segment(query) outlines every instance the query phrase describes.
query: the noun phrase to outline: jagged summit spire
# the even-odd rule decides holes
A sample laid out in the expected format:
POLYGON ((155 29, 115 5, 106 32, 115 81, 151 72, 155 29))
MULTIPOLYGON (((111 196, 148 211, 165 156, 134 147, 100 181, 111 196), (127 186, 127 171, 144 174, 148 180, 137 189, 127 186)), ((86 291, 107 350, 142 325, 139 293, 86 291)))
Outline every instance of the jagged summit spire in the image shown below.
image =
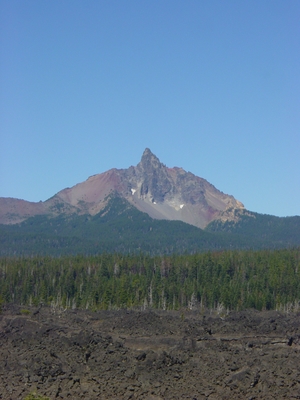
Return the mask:
POLYGON ((146 157, 146 158, 153 157, 157 158, 152 152, 149 148, 145 148, 144 153, 143 151, 142 159, 146 157))
POLYGON ((142 168, 144 170, 148 171, 154 169, 152 168, 157 168, 161 166, 162 165, 159 159, 153 154, 149 148, 146 148, 143 153, 140 163, 139 162, 138 167, 142 168))
POLYGON ((149 148, 145 148, 144 153, 143 151, 143 156, 149 154, 147 153, 153 154, 149 148))

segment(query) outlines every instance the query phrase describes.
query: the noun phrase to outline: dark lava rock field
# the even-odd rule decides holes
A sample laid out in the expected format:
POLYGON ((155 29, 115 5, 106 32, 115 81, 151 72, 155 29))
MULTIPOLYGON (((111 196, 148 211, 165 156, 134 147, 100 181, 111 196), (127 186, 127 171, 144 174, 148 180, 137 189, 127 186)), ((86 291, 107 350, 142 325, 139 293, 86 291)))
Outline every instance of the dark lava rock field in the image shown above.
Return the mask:
POLYGON ((31 392, 52 399, 145 399, 149 400, 170 399, 247 399, 300 399, 300 315, 295 313, 287 314, 251 311, 233 312, 221 317, 214 313, 194 311, 128 311, 124 310, 92 312, 83 310, 64 310, 47 307, 23 309, 17 306, 5 305, 0 316, 0 399, 9 400, 23 399, 31 392))

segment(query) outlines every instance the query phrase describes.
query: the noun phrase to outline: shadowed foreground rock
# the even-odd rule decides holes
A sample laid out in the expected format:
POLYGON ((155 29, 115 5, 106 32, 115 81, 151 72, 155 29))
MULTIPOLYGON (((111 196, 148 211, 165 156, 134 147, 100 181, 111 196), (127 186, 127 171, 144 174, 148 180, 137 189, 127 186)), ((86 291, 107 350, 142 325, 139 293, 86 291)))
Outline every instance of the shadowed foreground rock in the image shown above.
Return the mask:
POLYGON ((28 313, 16 306, 5 306, 0 317, 0 399, 24 399, 28 393, 33 392, 47 396, 51 399, 144 399, 152 400, 165 399, 300 399, 300 316, 295 314, 285 315, 274 312, 261 313, 252 311, 232 313, 222 318, 208 314, 204 315, 197 312, 111 311, 93 312, 73 310, 62 311, 49 308, 30 308, 28 313))

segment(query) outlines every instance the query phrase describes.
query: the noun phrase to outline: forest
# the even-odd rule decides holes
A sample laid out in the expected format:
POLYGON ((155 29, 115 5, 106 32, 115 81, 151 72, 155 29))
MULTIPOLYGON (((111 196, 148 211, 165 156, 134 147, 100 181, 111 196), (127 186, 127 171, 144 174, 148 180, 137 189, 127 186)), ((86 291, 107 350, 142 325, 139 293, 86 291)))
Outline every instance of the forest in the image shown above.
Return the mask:
POLYGON ((92 256, 63 256, 59 257, 43 256, 21 257, 0 257, 0 303, 15 303, 24 307, 32 305, 39 306, 46 305, 58 309, 64 308, 97 310, 104 309, 135 308, 144 309, 148 308, 168 310, 212 308, 227 311, 253 308, 259 310, 298 310, 300 297, 300 248, 267 250, 230 250, 192 254, 163 256, 152 256, 144 254, 103 254, 92 256))
POLYGON ((20 224, 8 225, 0 224, 0 257, 14 256, 49 255, 57 257, 77 254, 94 255, 104 253, 114 253, 133 254, 146 253, 152 256, 163 254, 167 255, 214 251, 238 249, 250 250, 291 248, 300 246, 300 217, 278 217, 254 213, 245 210, 240 211, 236 221, 225 221, 217 220, 212 222, 203 230, 180 221, 172 221, 152 219, 148 214, 139 211, 122 198, 118 197, 112 197, 105 208, 94 216, 88 215, 64 214, 53 217, 46 215, 39 215, 27 219, 20 224))

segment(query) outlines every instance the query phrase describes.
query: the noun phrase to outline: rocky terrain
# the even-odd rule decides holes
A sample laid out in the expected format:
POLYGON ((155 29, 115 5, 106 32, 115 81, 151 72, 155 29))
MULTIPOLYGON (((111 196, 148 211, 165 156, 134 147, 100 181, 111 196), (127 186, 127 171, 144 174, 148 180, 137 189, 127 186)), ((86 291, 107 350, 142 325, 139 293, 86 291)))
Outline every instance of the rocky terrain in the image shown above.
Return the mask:
POLYGON ((117 195, 126 200, 138 210, 146 213, 154 219, 177 220, 202 228, 212 221, 218 219, 225 221, 238 219, 238 212, 244 210, 244 206, 232 196, 227 195, 218 190, 206 180, 197 176, 178 167, 168 168, 147 148, 144 152, 141 159, 137 166, 132 166, 126 169, 118 169, 114 168, 100 174, 93 175, 86 180, 70 188, 63 189, 52 197, 44 202, 35 203, 11 198, 0 198, 0 224, 17 224, 35 215, 47 215, 51 217, 74 214, 79 215, 96 215, 107 205, 108 196, 117 195))
POLYGON ((139 163, 126 169, 113 169, 94 175, 72 187, 63 189, 47 200, 35 203, 11 198, 0 198, 0 256, 20 256, 36 254, 58 256, 69 254, 100 254, 104 252, 117 253, 178 254, 212 250, 235 249, 263 249, 290 248, 300 246, 300 216, 288 217, 280 217, 255 213, 246 209, 240 201, 220 191, 206 180, 178 167, 168 168, 147 147, 139 163))
POLYGON ((300 320, 299 315, 268 312, 245 311, 219 315, 215 313, 195 311, 134 311, 118 310, 94 312, 87 311, 54 309, 49 307, 24 309, 17 306, 5 305, 0 316, 0 398, 7 400, 23 399, 30 393, 34 392, 52 399, 194 399, 300 399, 300 320))

